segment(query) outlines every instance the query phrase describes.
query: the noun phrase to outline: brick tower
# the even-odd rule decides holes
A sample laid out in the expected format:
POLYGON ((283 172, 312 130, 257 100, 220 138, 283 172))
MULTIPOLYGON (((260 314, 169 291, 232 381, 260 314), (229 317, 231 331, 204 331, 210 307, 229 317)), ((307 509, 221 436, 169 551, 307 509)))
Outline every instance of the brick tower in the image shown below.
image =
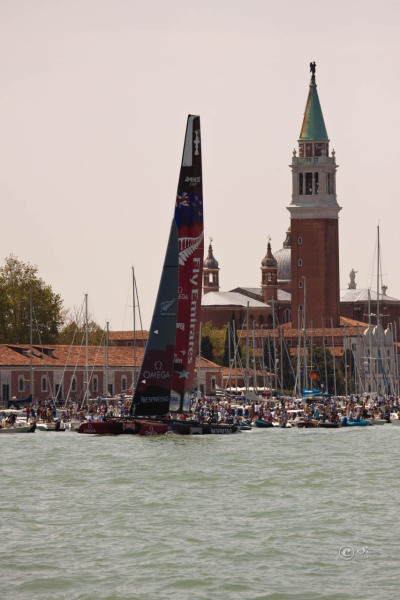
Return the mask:
POLYGON ((266 255, 261 262, 261 273, 262 271, 261 287, 263 298, 265 303, 270 303, 271 299, 277 300, 278 281, 277 280, 278 264, 272 253, 270 241, 268 242, 266 255))
POLYGON ((291 300, 292 322, 294 327, 304 327, 304 318, 306 326, 321 327, 323 322, 325 326, 339 326, 340 310, 339 268, 338 215, 341 208, 337 203, 336 192, 336 172, 337 168, 334 149, 329 156, 329 141, 318 96, 315 75, 315 63, 310 63, 310 69, 312 73, 306 107, 298 145, 298 157, 294 149, 291 167, 292 171, 292 202, 288 208, 291 219, 291 300))

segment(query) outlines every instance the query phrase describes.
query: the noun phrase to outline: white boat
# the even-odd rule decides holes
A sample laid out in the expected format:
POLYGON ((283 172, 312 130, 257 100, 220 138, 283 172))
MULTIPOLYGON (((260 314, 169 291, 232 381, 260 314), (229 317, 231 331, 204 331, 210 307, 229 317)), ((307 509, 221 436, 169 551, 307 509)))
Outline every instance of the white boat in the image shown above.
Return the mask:
POLYGON ((53 432, 65 431, 66 429, 65 423, 62 421, 53 421, 51 422, 37 422, 36 426, 38 430, 45 431, 55 431, 53 432))
POLYGON ((34 432, 36 428, 36 422, 26 422, 26 420, 22 420, 17 418, 16 411, 7 411, 5 417, 0 422, 0 434, 13 433, 27 433, 34 432))

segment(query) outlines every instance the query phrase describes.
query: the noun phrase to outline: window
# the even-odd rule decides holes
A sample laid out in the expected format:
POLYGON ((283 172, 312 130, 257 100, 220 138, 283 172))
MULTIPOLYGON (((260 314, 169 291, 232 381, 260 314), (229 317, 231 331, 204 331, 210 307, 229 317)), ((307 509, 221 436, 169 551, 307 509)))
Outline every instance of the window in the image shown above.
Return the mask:
POLYGON ((77 390, 77 381, 75 375, 72 379, 71 386, 71 390, 72 392, 76 392, 77 390))
POLYGON ((124 392, 126 391, 127 385, 127 380, 126 376, 123 376, 121 379, 121 391, 124 392))
POLYGON ((301 172, 299 175, 299 195, 303 195, 303 175, 301 172))
POLYGON ((324 344, 325 346, 328 345, 328 340, 324 338, 324 344))
POLYGON ((306 195, 311 195, 313 192, 313 173, 306 173, 305 176, 305 191, 306 195))
POLYGON ((303 306, 301 304, 298 306, 298 310, 301 311, 303 310, 303 306))
POLYGON ((47 390, 47 378, 46 376, 42 376, 41 381, 41 390, 42 392, 46 392, 47 390))
POLYGON ((298 244, 301 245, 302 245, 303 241, 302 237, 298 237, 298 244))
POLYGON ((319 181, 319 173, 317 172, 315 173, 314 174, 314 192, 317 196, 318 193, 319 181))
POLYGON ((330 196, 332 193, 332 175, 333 174, 329 173, 327 175, 327 192, 330 196))
POLYGON ((18 390, 19 392, 23 392, 24 390, 24 376, 19 376, 18 381, 18 390))
POLYGON ((211 380, 211 389, 214 391, 216 388, 216 381, 215 377, 212 377, 211 380))
POLYGON ((268 282, 271 282, 272 281, 272 277, 271 273, 268 273, 268 282))
POLYGON ((287 345, 290 346, 292 346, 292 340, 290 339, 287 340, 287 345))
POLYGON ((303 287, 303 282, 301 281, 298 282, 298 287, 301 288, 303 287))
POLYGON ((98 376, 96 375, 93 376, 92 385, 92 391, 95 393, 99 392, 98 391, 98 376))
POLYGON ((303 263, 302 259, 298 259, 298 266, 300 266, 300 268, 303 264, 303 263))

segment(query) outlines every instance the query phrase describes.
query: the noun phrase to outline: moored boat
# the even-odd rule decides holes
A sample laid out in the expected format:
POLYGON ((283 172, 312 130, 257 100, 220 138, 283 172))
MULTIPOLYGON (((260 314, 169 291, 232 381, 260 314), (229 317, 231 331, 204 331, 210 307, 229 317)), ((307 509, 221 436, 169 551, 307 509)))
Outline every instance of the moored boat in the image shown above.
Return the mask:
POLYGON ((271 428, 275 426, 273 422, 262 418, 257 418, 253 420, 253 425, 258 428, 271 428))
POLYGON ((36 428, 36 421, 28 422, 25 420, 19 419, 17 415, 18 411, 12 410, 6 413, 4 418, 0 420, 0 434, 23 433, 31 433, 35 432, 36 428))

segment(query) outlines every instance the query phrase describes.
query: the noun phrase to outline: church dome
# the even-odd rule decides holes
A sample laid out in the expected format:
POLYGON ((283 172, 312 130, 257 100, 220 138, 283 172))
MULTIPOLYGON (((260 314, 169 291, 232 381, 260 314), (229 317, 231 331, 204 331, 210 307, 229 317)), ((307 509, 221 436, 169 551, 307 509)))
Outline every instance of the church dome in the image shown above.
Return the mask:
POLYGON ((211 242, 209 245, 207 257, 204 260, 203 267, 207 269, 217 269, 219 268, 218 263, 213 254, 211 242))
POLYGON ((286 233, 286 238, 281 249, 274 253, 274 258, 276 259, 278 267, 277 276, 278 282, 291 282, 291 231, 290 226, 286 233))

